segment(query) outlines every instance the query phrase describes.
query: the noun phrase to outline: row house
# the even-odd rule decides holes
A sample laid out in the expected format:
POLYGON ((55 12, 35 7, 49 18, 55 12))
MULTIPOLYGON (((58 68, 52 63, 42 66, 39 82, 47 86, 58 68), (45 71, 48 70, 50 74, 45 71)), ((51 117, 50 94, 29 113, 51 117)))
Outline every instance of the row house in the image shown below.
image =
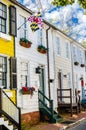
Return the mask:
POLYGON ((85 76, 86 76, 85 71, 86 68, 85 63, 86 65, 85 57, 85 53, 86 49, 78 43, 76 41, 72 41, 71 45, 72 47, 72 66, 73 76, 72 74, 73 78, 73 88, 76 89, 76 87, 78 91, 79 89, 81 98, 82 100, 85 96, 84 91, 82 91, 86 89, 85 86, 85 81, 86 83, 85 76))
MULTIPOLYGON (((36 30, 34 33, 31 29, 31 23, 27 20, 32 14, 32 12, 21 4, 14 0, 1 0, 0 4, 1 8, 1 17, 0 15, 1 22, 0 38, 1 42, 0 47, 0 75, 1 73, 0 84, 1 88, 3 88, 6 93, 13 101, 16 106, 15 113, 19 114, 18 113, 21 108, 22 120, 28 122, 33 121, 34 124, 38 122, 41 116, 39 111, 46 113, 47 116, 49 116, 51 122, 55 122, 61 119, 57 111, 59 101, 60 102, 66 102, 62 99, 62 95, 68 95, 68 92, 64 93, 65 92, 57 92, 57 89, 72 89, 73 93, 72 95, 75 95, 75 89, 80 90, 81 92, 81 99, 83 95, 83 91, 82 86, 85 81, 85 66, 82 67, 81 64, 85 64, 85 49, 78 43, 74 40, 70 38, 65 34, 53 25, 44 20, 44 28, 36 30), (75 64, 76 60, 78 63, 78 65, 75 64), (44 51, 39 49, 43 48, 44 51), (26 92, 29 88, 28 93, 26 92), (57 98, 58 95, 60 99, 57 98), (19 110, 17 106, 20 108, 19 110)), ((20 117, 19 115, 15 116, 19 118, 19 119, 14 118, 13 112, 11 115, 8 110, 4 110, 9 114, 10 114, 14 121, 17 120, 16 124, 20 129, 19 123, 20 117)))
POLYGON ((4 115, 8 120, 14 124, 14 125, 9 126, 9 124, 7 124, 3 118, 1 118, 0 119, 1 124, 0 125, 0 129, 7 129, 12 130, 14 126, 15 125, 17 126, 15 127, 19 129, 17 130, 21 130, 20 119, 20 109, 15 105, 16 103, 16 96, 17 78, 16 66, 15 49, 15 45, 16 27, 16 8, 11 5, 10 1, 4 0, 0 0, 0 113, 1 117, 4 115), (12 9, 13 11, 13 16, 12 13, 12 9))
MULTIPOLYGON (((15 55, 15 45, 14 41, 15 39, 14 37, 16 32, 13 28, 13 25, 16 29, 16 25, 14 21, 14 23, 12 23, 12 19, 10 18, 11 14, 11 9, 10 4, 8 1, 7 5, 5 1, 1 1, 3 2, 0 2, 0 13, 1 11, 0 18, 0 87, 4 89, 15 89, 16 83, 16 71, 15 74, 15 81, 13 84, 13 70, 12 66, 15 55)), ((14 101, 15 103, 15 99, 13 99, 14 101)), ((15 12, 15 7, 14 10, 15 12)))
POLYGON ((85 53, 86 49, 81 45, 73 39, 69 37, 59 30, 53 34, 54 38, 53 37, 54 44, 54 48, 53 46, 54 52, 54 57, 55 79, 55 86, 56 98, 58 100, 55 100, 56 108, 58 108, 58 110, 62 108, 62 109, 68 107, 71 109, 71 117, 73 113, 73 107, 76 108, 76 112, 80 111, 80 105, 77 109, 77 101, 78 103, 77 97, 77 95, 79 91, 80 99, 78 100, 83 100, 81 99, 85 98, 85 79, 85 53))
MULTIPOLYGON (((48 109, 47 107, 52 106, 52 110, 53 108, 52 104, 53 106, 52 100, 48 99, 50 98, 52 99, 50 91, 51 86, 54 87, 54 83, 51 82, 55 79, 54 78, 53 54, 52 45, 52 30, 46 22, 44 22, 44 28, 42 29, 40 29, 34 32, 32 31, 30 26, 31 24, 28 20, 28 19, 32 14, 32 12, 22 5, 20 4, 16 1, 11 0, 13 4, 11 5, 16 8, 17 27, 17 35, 15 38, 15 56, 17 59, 17 101, 17 105, 21 108, 21 112, 23 119, 22 121, 31 122, 29 121, 36 123, 39 121, 40 117, 39 110, 41 106, 40 105, 41 104, 45 106, 48 109), (30 89, 34 89, 36 90, 32 93, 34 94, 26 94, 21 92, 22 88, 24 89, 28 88, 30 89), (30 46, 26 46, 21 42, 26 41, 24 40, 29 41, 30 44, 31 42, 30 46), (42 52, 41 47, 44 48, 45 51, 43 51, 42 52), (49 37, 49 42, 48 39, 48 35, 49 37), (47 53, 48 51, 49 48, 49 53, 47 53)), ((54 122, 55 119, 52 118, 52 112, 51 115, 49 115, 51 119, 51 122, 54 122)), ((51 108, 50 111, 51 113, 51 108)))

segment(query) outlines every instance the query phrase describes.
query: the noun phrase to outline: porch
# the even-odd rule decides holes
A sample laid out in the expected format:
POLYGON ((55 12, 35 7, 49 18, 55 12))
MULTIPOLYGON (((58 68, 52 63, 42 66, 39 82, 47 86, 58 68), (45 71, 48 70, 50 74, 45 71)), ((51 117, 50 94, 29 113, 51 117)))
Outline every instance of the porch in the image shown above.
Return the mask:
POLYGON ((57 94, 58 108, 59 113, 60 112, 64 112, 65 111, 71 113, 71 117, 73 114, 74 113, 78 114, 81 110, 80 97, 79 95, 78 97, 77 90, 73 91, 72 89, 57 89, 57 94))

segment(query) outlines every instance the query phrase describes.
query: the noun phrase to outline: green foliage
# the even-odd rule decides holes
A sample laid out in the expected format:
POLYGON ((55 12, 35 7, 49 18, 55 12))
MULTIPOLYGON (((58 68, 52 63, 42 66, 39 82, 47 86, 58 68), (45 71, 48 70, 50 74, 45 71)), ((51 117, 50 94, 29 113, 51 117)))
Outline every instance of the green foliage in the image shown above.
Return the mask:
POLYGON ((81 43, 84 48, 86 48, 86 42, 83 42, 81 43))
POLYGON ((39 49, 47 50, 47 48, 42 45, 39 45, 38 48, 39 49))
POLYGON ((32 42, 25 38, 20 38, 20 41, 27 43, 30 42, 28 43, 32 44, 32 42))
POLYGON ((78 0, 78 1, 81 6, 82 7, 86 9, 86 0, 78 0))
MULTIPOLYGON (((74 2, 74 0, 52 0, 51 4, 53 4, 55 6, 65 6, 69 4, 73 4, 74 2)), ((81 6, 82 8, 86 9, 86 0, 78 0, 78 2, 81 6)))
POLYGON ((74 0, 54 0, 50 3, 53 4, 55 6, 66 6, 66 5, 74 3, 74 0))

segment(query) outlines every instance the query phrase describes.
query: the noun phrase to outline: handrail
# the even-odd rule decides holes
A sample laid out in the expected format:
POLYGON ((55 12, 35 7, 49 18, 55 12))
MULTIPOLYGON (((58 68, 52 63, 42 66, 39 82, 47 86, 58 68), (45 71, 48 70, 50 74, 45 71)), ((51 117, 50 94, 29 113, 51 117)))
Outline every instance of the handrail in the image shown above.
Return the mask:
POLYGON ((0 116, 4 115, 4 116, 10 120, 18 129, 19 130, 21 130, 21 113, 20 108, 17 107, 15 103, 14 105, 14 103, 2 89, 0 87, 0 116))
POLYGON ((75 95, 72 95, 72 89, 71 88, 69 89, 57 89, 57 95, 58 97, 56 98, 62 98, 60 99, 65 98, 70 98, 68 99, 72 100, 72 98, 76 98, 76 104, 77 102, 77 93, 75 89, 75 95), (59 95, 59 92, 70 92, 68 93, 67 94, 67 95, 62 94, 64 95, 59 95))
POLYGON ((53 100, 51 100, 44 95, 44 93, 42 93, 39 89, 38 91, 38 97, 39 101, 43 107, 45 107, 51 114, 53 118, 53 100), (49 104, 49 108, 47 105, 45 101, 46 100, 49 104), (42 98, 40 98, 41 96, 42 98), (41 99, 43 98, 43 100, 41 99))

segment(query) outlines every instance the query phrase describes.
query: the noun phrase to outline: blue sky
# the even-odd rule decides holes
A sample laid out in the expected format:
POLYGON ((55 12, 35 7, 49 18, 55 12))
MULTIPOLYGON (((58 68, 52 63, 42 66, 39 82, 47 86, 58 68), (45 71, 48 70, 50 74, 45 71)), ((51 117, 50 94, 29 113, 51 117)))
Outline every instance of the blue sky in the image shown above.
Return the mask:
POLYGON ((56 26, 64 32, 68 34, 71 37, 75 39, 80 42, 86 41, 86 14, 85 16, 86 11, 84 9, 80 8, 80 6, 76 1, 74 4, 65 6, 63 7, 55 7, 50 4, 52 0, 17 0, 21 3, 34 12, 36 12, 40 9, 41 10, 43 15, 42 14, 43 19, 49 20, 48 21, 56 26))

